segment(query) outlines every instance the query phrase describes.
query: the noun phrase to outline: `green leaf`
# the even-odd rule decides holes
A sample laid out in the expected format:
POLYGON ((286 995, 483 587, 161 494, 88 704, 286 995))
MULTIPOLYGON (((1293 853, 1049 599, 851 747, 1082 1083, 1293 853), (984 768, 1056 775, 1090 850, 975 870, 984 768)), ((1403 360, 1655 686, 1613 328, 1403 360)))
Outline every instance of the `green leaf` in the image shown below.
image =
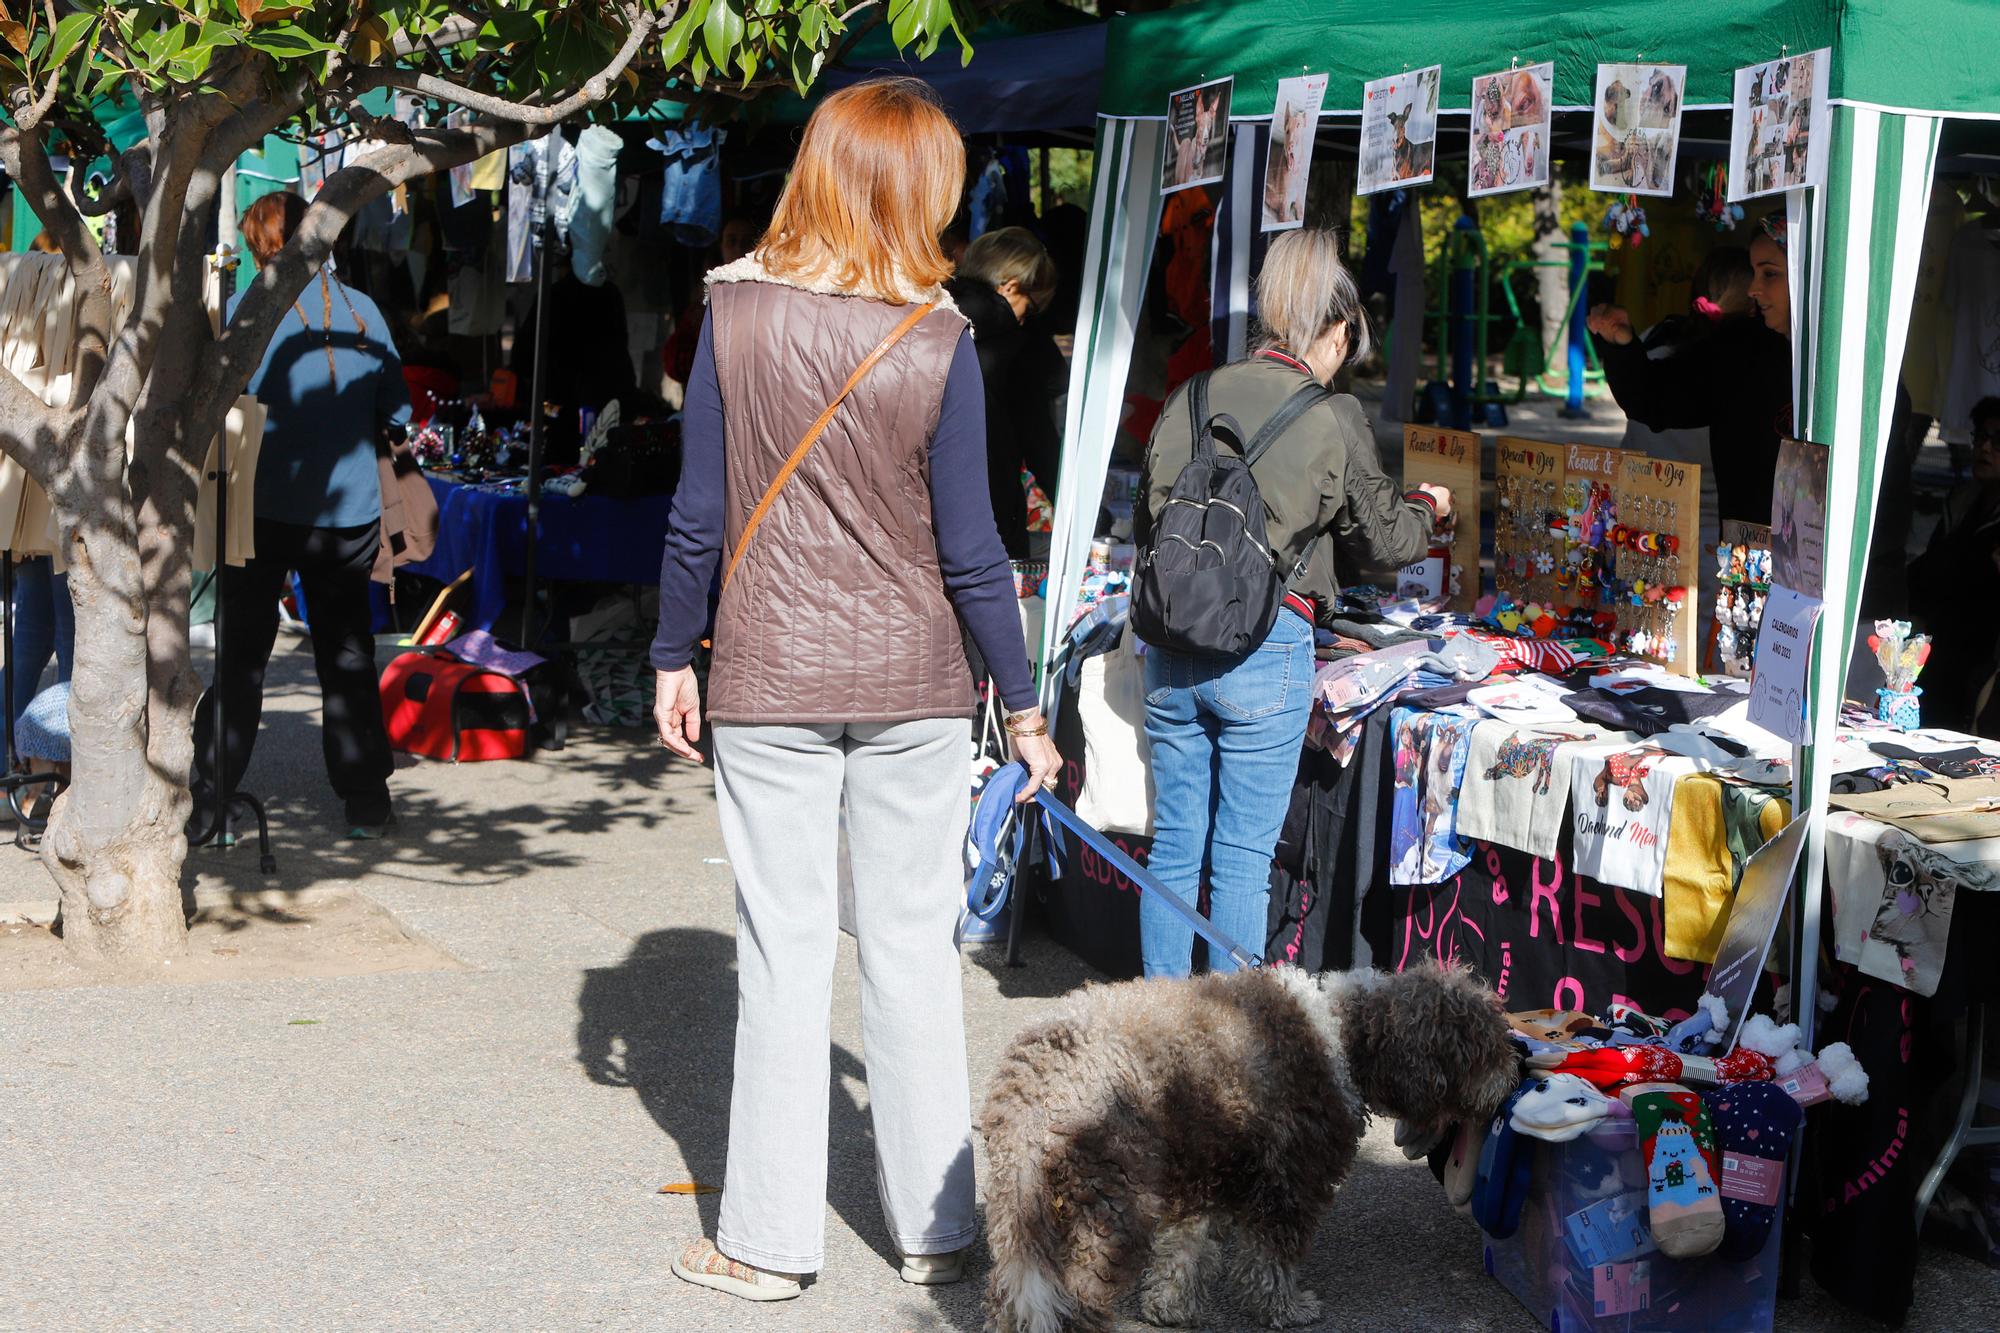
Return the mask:
POLYGON ((60 67, 85 41, 99 20, 95 15, 84 13, 71 13, 59 20, 54 30, 47 54, 47 61, 50 68, 60 67))
POLYGON ((799 36, 807 45, 816 48, 820 45, 821 36, 826 30, 826 22, 831 17, 825 7, 818 3, 807 3, 799 16, 799 36))
POLYGON ((669 28, 663 40, 662 57, 664 64, 669 71, 677 69, 686 58, 695 29, 706 15, 707 7, 706 0, 690 0, 688 6, 669 28))
POLYGON ((917 32, 922 17, 917 0, 892 0, 890 7, 891 37, 898 50, 907 48, 917 32))
POLYGON ((295 24, 286 23, 261 26, 252 30, 245 38, 245 44, 281 60, 339 51, 338 47, 315 36, 295 24))
POLYGON ((746 28, 738 6, 741 0, 710 0, 709 9, 704 25, 704 46, 711 64, 719 69, 729 66, 731 54, 742 40, 746 28))
POLYGON ((698 88, 705 84, 710 68, 709 62, 705 52, 701 50, 696 50, 690 64, 689 77, 692 83, 698 88))
POLYGON ((499 10, 491 13, 487 22, 482 27, 479 35, 482 45, 504 47, 529 45, 539 40, 543 31, 543 24, 533 15, 510 10, 499 10))

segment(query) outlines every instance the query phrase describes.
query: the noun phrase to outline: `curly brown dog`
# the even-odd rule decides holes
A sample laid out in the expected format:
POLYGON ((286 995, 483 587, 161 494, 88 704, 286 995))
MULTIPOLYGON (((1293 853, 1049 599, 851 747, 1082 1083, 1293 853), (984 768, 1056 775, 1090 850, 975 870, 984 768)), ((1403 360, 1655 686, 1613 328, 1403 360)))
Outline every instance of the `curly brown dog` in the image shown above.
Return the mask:
POLYGON ((1488 1119, 1518 1082, 1518 1060, 1494 993, 1465 970, 1428 963, 1403 973, 1310 974, 1284 968, 1087 987, 1071 998, 1067 1013, 1021 1033, 1001 1061, 979 1121, 991 1156, 987 1220, 994 1261, 988 1292, 988 1327, 1001 1333, 1050 1333, 1108 1328, 1116 1302, 1137 1285, 1142 1316, 1158 1325, 1200 1325, 1223 1242, 1232 1248, 1231 1272, 1249 1308, 1269 1327, 1293 1327, 1318 1319, 1321 1303, 1295 1276, 1323 1213, 1353 1164, 1371 1112, 1430 1127, 1488 1119))

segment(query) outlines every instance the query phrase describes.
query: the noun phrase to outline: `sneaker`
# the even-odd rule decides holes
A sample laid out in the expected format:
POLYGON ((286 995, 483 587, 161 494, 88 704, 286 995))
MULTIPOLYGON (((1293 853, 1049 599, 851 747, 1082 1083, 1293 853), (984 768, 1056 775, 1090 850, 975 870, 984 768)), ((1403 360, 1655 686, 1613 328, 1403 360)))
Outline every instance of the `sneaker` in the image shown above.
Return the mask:
POLYGON ((801 1284, 795 1277, 768 1272, 731 1259, 720 1253, 710 1241, 704 1238, 691 1243, 671 1267, 675 1275, 690 1283, 755 1301, 775 1301, 795 1298, 801 1294, 801 1284))
POLYGON ((904 1256, 901 1272, 902 1280, 917 1285, 949 1285, 963 1280, 965 1269, 965 1252, 960 1250, 938 1254, 904 1256))
POLYGON ((345 814, 349 829, 347 837, 358 840, 372 840, 386 837, 397 823, 389 797, 385 793, 378 796, 350 798, 345 802, 345 814))

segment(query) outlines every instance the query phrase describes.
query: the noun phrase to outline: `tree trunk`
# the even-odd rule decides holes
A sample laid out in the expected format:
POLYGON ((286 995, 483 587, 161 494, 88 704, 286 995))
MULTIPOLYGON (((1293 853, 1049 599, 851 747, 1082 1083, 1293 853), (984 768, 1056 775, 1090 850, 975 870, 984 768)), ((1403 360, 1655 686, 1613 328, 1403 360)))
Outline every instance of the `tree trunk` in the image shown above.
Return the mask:
MULTIPOLYGON (((1536 270, 1540 319, 1540 337, 1550 371, 1567 365, 1566 355, 1552 345, 1564 331, 1564 320, 1570 293, 1566 267, 1541 267, 1536 270)), ((1532 190, 1534 229, 1533 253, 1537 261, 1546 264, 1567 264, 1570 252, 1560 247, 1566 236, 1561 223, 1561 182, 1552 176, 1550 184, 1532 190)))
POLYGON ((71 959, 84 964, 160 963, 185 954, 186 918, 182 887, 195 688, 186 650, 184 577, 178 631, 173 633, 172 599, 148 587, 134 507, 121 469, 81 470, 57 501, 69 559, 69 588, 75 611, 76 647, 71 688, 72 784, 56 805, 42 852, 60 890, 64 936, 71 959))

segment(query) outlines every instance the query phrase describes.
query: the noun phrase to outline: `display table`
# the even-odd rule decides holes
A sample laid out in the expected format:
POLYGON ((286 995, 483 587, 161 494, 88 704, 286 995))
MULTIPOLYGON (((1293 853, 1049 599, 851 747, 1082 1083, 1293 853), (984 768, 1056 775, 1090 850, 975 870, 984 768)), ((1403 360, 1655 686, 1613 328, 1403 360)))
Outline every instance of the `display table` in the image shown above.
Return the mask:
MULTIPOLYGON (((673 497, 669 495, 617 500, 586 495, 576 498, 544 494, 539 511, 538 576, 542 579, 651 585, 657 582, 673 497)), ((472 570, 472 601, 465 628, 492 629, 506 605, 506 580, 523 575, 527 535, 527 501, 518 491, 500 491, 492 484, 468 485, 433 476, 427 478, 439 504, 440 522, 437 544, 431 558, 407 567, 408 571, 448 582, 472 570)))

